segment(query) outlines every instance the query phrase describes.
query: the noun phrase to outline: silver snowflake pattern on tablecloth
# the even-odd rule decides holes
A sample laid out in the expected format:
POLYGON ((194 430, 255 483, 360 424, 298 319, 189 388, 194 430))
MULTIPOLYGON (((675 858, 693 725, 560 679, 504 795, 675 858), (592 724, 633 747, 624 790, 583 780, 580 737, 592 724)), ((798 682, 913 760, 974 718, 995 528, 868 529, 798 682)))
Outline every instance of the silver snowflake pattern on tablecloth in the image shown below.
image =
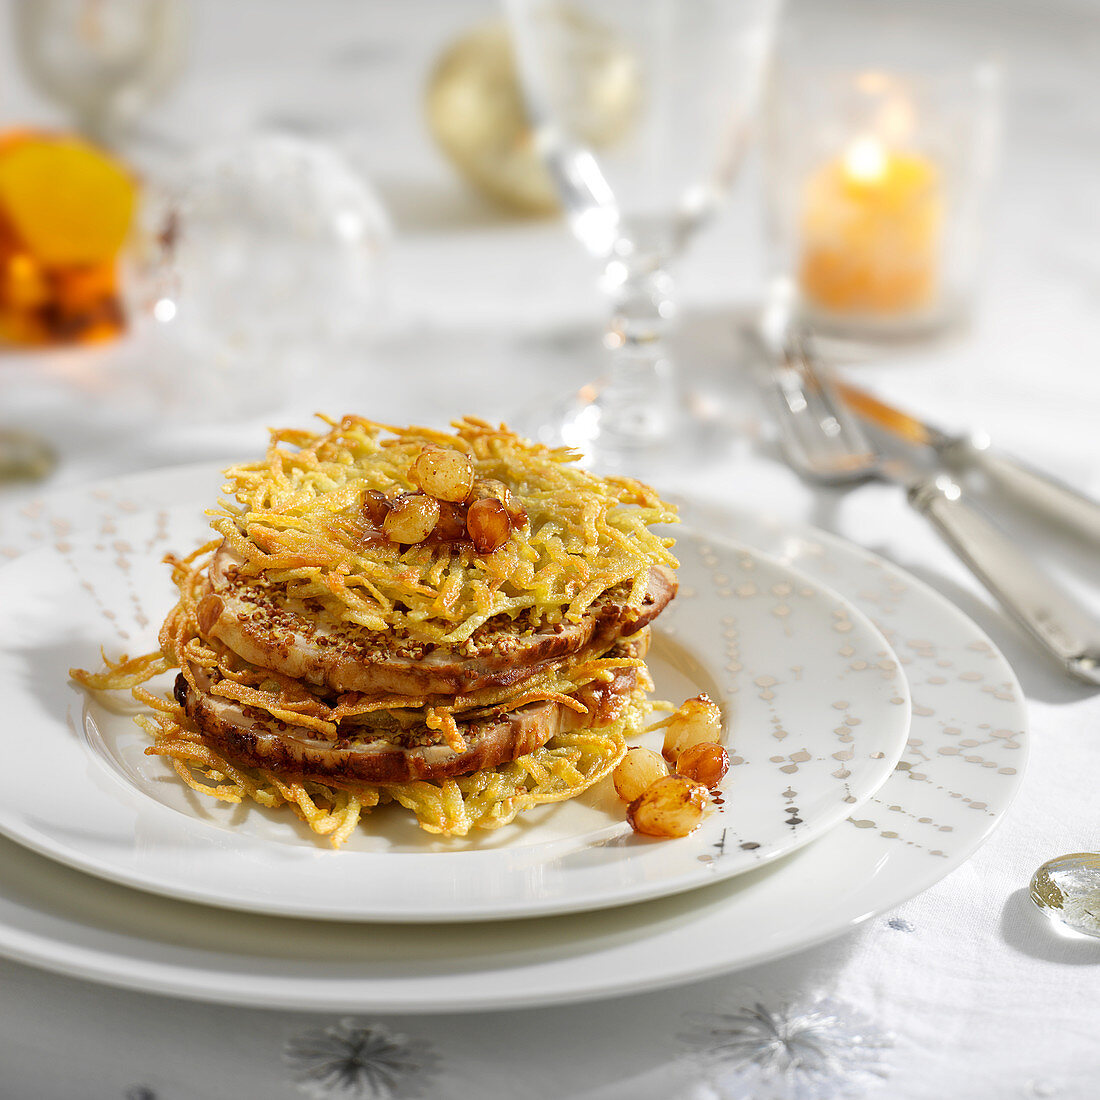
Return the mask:
POLYGON ((805 1003, 786 1004, 774 1010, 759 1003, 728 1013, 692 1013, 687 1017, 693 1028, 679 1037, 691 1050, 690 1057, 721 1100, 853 1100, 889 1076, 883 1053, 893 1047, 893 1040, 857 1009, 833 999, 824 997, 805 1003))
POLYGON ((903 918, 894 916, 888 919, 887 924, 892 930, 907 932, 913 932, 916 928, 911 922, 903 918))
POLYGON ((284 1047, 283 1057, 300 1091, 314 1100, 410 1100, 425 1095, 422 1091, 436 1071, 439 1057, 426 1042, 416 1042, 379 1024, 361 1024, 349 1018, 325 1028, 308 1031, 289 1040, 284 1047))

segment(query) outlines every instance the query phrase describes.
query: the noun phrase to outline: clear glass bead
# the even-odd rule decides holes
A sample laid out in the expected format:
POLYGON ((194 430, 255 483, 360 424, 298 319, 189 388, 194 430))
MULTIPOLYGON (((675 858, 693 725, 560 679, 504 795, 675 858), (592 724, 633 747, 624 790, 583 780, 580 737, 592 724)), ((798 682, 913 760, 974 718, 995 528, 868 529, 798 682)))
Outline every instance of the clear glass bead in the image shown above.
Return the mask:
POLYGON ((1035 873, 1030 884, 1030 896, 1035 905, 1060 928, 1075 933, 1100 938, 1100 853, 1075 853, 1056 858, 1041 865, 1035 873))

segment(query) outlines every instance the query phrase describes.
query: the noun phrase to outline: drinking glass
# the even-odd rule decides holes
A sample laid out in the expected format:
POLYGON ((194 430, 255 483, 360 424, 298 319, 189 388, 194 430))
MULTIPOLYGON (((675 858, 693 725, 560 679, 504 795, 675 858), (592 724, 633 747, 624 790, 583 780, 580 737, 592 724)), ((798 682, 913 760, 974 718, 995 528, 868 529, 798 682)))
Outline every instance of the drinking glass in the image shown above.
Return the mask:
POLYGON ((37 90, 70 112, 81 132, 103 144, 114 145, 138 115, 172 85, 182 69, 186 51, 189 10, 184 0, 18 0, 13 11, 19 59, 37 90))
POLYGON ((537 435, 581 449, 591 463, 611 469, 637 463, 638 458, 672 457, 690 448, 696 434, 664 343, 675 309, 668 264, 713 212, 735 176, 745 146, 779 0, 507 0, 520 74, 538 146, 558 189, 571 229, 585 247, 605 264, 603 285, 612 302, 612 316, 604 342, 611 355, 606 382, 583 388, 537 435), (612 128, 600 107, 609 94, 609 80, 620 108, 612 128))

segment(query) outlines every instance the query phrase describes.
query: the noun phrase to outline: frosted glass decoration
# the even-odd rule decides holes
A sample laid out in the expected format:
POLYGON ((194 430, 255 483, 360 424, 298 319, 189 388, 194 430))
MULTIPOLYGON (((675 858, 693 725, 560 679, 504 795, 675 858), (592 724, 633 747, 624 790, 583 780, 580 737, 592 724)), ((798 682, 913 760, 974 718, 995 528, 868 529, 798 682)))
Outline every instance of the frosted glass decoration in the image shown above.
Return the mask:
POLYGON ((391 233, 388 215, 367 181, 357 174, 337 151, 322 144, 287 135, 263 135, 214 148, 198 158, 171 189, 154 218, 154 257, 143 283, 144 305, 156 322, 174 374, 192 397, 216 401, 223 411, 277 406, 296 378, 315 372, 372 331, 379 319, 385 256, 391 233))

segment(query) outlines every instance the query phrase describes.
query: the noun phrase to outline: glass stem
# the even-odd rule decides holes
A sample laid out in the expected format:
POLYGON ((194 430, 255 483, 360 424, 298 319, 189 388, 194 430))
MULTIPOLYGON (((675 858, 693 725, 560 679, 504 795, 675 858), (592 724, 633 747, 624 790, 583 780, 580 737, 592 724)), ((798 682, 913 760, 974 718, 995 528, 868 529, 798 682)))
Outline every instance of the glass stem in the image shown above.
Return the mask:
POLYGON ((609 382, 601 397, 601 433, 615 438, 615 446, 644 448, 665 441, 675 429, 677 398, 672 365, 667 353, 665 338, 674 320, 675 308, 672 298, 672 282, 658 258, 641 257, 628 263, 617 259, 608 265, 603 283, 612 300, 612 316, 604 342, 610 353, 609 382))

